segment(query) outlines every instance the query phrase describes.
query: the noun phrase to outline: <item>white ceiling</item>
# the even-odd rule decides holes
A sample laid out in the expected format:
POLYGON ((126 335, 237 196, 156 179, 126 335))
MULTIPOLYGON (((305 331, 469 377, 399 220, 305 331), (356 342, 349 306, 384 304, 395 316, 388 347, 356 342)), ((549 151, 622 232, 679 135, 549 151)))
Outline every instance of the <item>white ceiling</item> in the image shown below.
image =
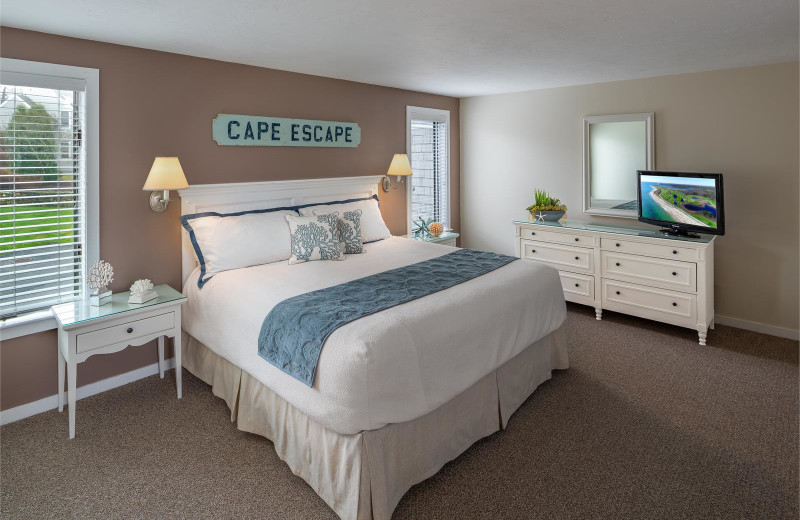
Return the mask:
POLYGON ((798 60, 798 0, 274 0, 2 0, 1 25, 278 69, 462 97, 798 60))

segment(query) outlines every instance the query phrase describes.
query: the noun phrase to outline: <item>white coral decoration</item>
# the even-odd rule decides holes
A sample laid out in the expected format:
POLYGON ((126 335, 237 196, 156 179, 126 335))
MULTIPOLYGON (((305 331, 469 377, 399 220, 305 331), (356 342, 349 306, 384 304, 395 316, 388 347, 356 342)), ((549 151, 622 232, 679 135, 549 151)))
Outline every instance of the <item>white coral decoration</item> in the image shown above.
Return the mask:
POLYGON ((97 263, 92 266, 89 272, 87 284, 94 294, 100 294, 108 290, 108 286, 113 280, 114 271, 112 266, 108 263, 100 259, 97 263))
POLYGON ((131 285, 130 290, 130 294, 139 296, 153 290, 153 283, 148 279, 141 279, 136 281, 131 285))

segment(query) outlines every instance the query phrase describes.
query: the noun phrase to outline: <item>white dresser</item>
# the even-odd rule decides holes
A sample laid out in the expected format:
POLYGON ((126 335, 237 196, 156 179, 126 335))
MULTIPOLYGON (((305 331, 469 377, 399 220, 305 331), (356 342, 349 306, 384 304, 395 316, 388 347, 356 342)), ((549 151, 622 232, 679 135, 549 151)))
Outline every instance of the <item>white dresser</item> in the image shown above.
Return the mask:
POLYGON ((536 222, 515 221, 516 235, 516 255, 523 259, 545 263, 558 269, 566 300, 595 307, 597 320, 601 319, 603 308, 694 329, 698 332, 700 345, 705 345, 708 328, 713 328, 714 310, 714 253, 713 236, 704 236, 698 239, 667 237, 655 230, 591 225, 579 222, 536 222))

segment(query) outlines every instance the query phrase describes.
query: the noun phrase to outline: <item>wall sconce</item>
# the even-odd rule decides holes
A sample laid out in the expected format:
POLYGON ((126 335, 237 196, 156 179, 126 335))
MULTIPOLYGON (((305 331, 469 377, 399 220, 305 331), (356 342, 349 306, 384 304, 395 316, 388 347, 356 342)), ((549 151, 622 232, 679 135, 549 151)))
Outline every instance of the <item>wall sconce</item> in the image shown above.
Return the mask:
POLYGON ((394 188, 399 187, 403 177, 412 175, 411 166, 407 154, 394 154, 388 170, 382 181, 382 186, 384 191, 388 192, 393 188, 390 176, 397 176, 397 180, 394 188))
POLYGON ((179 161, 178 157, 156 157, 143 187, 144 191, 151 191, 150 199, 149 201, 151 210, 158 213, 166 210, 169 202, 169 191, 186 188, 189 186, 179 161))

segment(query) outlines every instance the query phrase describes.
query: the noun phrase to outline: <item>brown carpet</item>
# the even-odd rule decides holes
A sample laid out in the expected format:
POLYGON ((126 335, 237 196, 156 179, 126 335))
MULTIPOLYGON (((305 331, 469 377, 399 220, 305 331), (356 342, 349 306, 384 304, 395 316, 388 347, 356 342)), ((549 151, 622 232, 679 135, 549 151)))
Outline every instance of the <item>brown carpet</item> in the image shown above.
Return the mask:
MULTIPOLYGON (((798 519, 798 343, 722 326, 711 332, 708 347, 699 347, 692 331, 609 313, 603 322, 595 322, 592 309, 571 305, 568 328, 571 369, 555 373, 514 415, 507 429, 477 443, 436 475, 410 490, 395 511, 395 519, 542 518, 587 519, 711 518, 798 519)), ((78 438, 67 440, 67 414, 53 411, 5 426, 0 431, 0 510, 3 519, 192 518, 328 519, 337 517, 311 489, 278 459, 269 441, 237 430, 224 403, 212 395, 208 386, 184 371, 184 399, 176 400, 172 373, 163 381, 154 376, 78 402, 78 438)))

